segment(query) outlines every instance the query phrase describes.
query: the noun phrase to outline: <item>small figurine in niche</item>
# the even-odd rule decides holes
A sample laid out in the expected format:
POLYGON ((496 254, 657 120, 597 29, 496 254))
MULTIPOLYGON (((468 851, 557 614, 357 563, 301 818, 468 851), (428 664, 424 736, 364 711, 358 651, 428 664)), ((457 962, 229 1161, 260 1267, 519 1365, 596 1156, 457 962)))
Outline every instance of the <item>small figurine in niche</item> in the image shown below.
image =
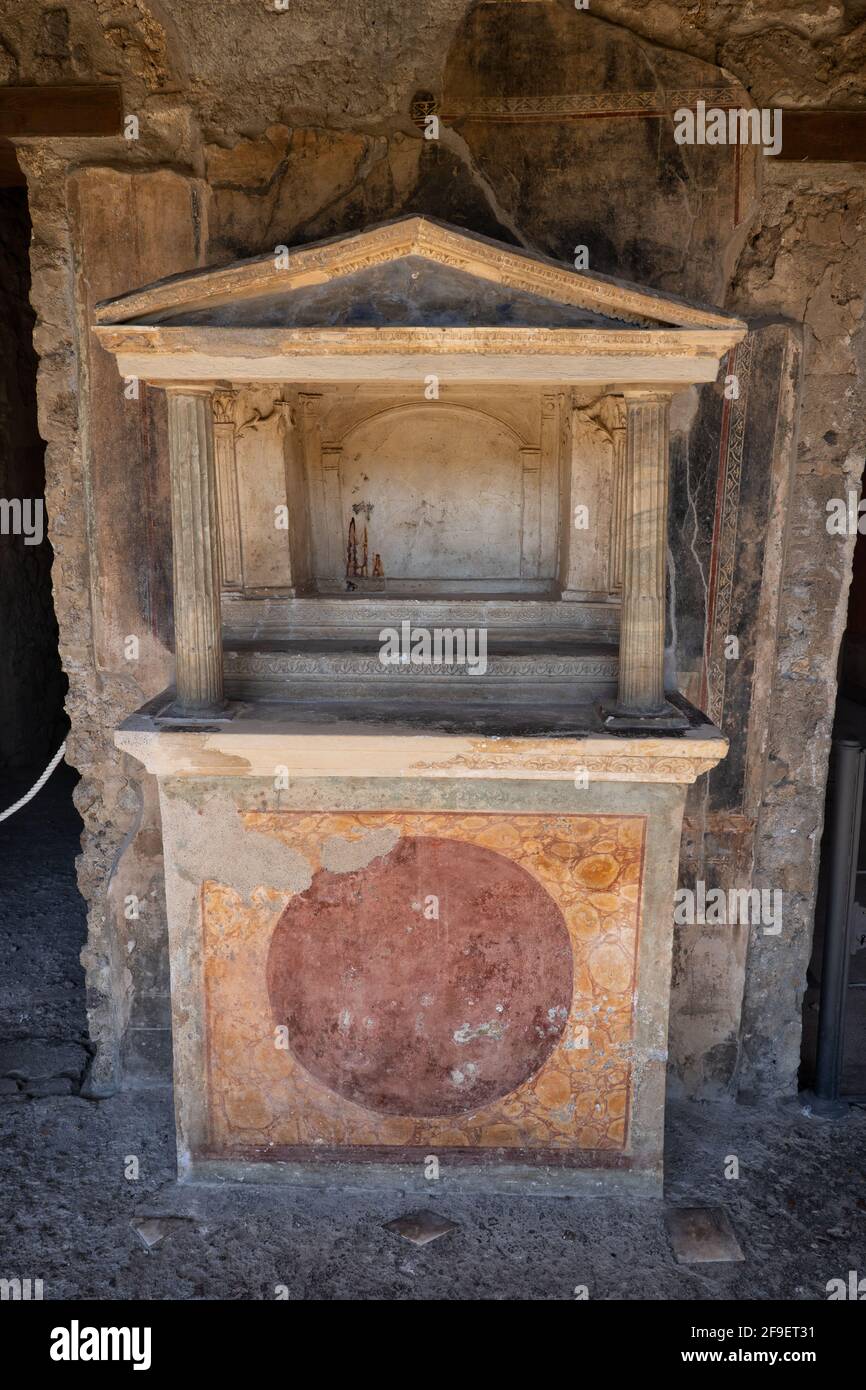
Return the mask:
POLYGON ((357 544, 355 522, 354 517, 350 519, 348 533, 346 567, 346 577, 357 577, 358 573, 357 544))
POLYGON ((347 591, 354 591, 359 585, 352 581, 366 581, 369 586, 374 581, 379 581, 375 587, 383 589, 385 576, 380 552, 373 551, 373 566, 371 575, 369 565, 371 549, 367 524, 365 525, 359 546, 355 516, 349 520, 346 548, 346 571, 347 591), (359 563, 359 547, 361 554, 359 563))

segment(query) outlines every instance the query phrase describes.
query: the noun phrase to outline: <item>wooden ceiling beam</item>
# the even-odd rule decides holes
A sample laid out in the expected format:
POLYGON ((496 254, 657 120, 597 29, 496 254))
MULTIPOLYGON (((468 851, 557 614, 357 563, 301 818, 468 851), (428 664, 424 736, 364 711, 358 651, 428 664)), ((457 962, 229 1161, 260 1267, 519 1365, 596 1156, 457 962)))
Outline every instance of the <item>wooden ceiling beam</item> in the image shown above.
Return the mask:
POLYGON ((0 86, 0 137, 21 138, 111 136, 121 134, 123 126, 122 88, 116 84, 95 85, 0 86))
POLYGON ((782 148, 778 158, 788 161, 805 162, 831 162, 854 163, 866 162, 866 110, 810 110, 785 108, 782 115, 782 148))

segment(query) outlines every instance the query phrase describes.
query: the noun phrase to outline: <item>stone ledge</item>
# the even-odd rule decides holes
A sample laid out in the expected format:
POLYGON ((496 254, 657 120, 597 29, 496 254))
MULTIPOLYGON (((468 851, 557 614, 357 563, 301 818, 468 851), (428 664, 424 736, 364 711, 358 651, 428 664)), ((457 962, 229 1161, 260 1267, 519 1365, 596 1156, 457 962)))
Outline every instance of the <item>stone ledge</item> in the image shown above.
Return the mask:
POLYGON ((690 784, 722 760, 729 744, 723 735, 688 706, 693 726, 683 733, 651 736, 606 734, 589 708, 565 722, 561 708, 552 719, 549 732, 538 719, 538 731, 526 731, 527 717, 520 711, 509 712, 514 728, 509 731, 504 715, 477 718, 469 727, 440 715, 386 711, 373 706, 352 718, 345 710, 327 712, 308 705, 236 708, 234 718, 218 723, 178 723, 158 718, 167 698, 162 696, 125 721, 115 733, 115 744, 159 777, 240 777, 273 779, 276 768, 286 768, 289 778, 344 777, 487 779, 571 781, 582 771, 590 782, 690 784))

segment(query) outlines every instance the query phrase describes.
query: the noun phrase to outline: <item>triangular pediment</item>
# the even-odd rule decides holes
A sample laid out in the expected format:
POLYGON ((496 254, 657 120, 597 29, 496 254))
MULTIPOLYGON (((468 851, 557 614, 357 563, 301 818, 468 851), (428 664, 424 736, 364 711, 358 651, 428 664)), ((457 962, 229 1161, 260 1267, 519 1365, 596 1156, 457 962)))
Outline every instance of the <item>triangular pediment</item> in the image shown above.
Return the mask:
POLYGON ((150 325, 175 327, 338 329, 345 328, 477 327, 622 329, 635 328, 730 328, 739 324, 732 316, 614 278, 573 269, 554 260, 415 215, 359 233, 224 266, 175 276, 99 305, 96 316, 100 325, 150 325))

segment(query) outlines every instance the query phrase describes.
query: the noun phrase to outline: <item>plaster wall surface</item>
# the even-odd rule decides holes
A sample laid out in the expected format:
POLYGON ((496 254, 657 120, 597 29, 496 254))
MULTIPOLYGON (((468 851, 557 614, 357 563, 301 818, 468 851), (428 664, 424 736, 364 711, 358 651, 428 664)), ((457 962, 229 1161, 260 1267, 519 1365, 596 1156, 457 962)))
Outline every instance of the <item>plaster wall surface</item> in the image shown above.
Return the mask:
POLYGON ((470 436, 459 418, 452 429, 443 431, 435 403, 403 414, 360 424, 344 442, 341 482, 344 528, 356 505, 371 508, 373 550, 382 553, 387 575, 396 579, 516 579, 521 574, 522 465, 519 442, 496 422, 478 414, 470 436), (471 457, 466 454, 471 436, 471 457))

